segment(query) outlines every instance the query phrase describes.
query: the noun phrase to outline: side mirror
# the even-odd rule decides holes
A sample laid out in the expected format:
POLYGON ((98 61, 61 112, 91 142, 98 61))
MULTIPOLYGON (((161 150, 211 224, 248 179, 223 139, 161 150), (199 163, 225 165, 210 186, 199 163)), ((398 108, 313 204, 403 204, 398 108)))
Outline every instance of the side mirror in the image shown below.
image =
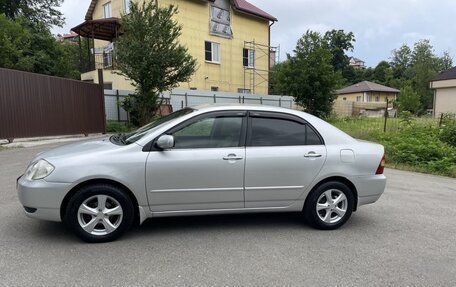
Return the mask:
POLYGON ((171 135, 163 135, 159 137, 156 143, 156 146, 161 149, 163 150, 173 148, 175 143, 174 142, 174 137, 171 135))

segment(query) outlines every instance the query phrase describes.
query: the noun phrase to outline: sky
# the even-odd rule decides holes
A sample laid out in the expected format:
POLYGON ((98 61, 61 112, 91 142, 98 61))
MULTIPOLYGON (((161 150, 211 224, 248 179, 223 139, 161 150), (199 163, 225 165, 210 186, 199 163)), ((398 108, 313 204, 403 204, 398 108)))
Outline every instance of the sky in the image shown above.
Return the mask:
MULTIPOLYGON (((349 54, 365 61, 367 66, 375 67, 381 60, 390 60, 392 50, 398 48, 403 44, 411 46, 416 42, 422 39, 429 39, 434 48, 436 54, 441 55, 447 50, 456 63, 456 27, 455 23, 456 11, 456 0, 440 0, 436 1, 424 0, 285 0, 247 0, 277 18, 278 20, 272 27, 271 34, 272 40, 271 45, 276 46, 280 45, 280 60, 284 60, 287 53, 292 53, 298 39, 308 30, 317 31, 322 33, 334 29, 342 29, 355 35, 354 51, 349 54)), ((68 33, 71 28, 83 22, 90 0, 65 0, 60 9, 66 17, 66 25, 62 28, 57 27, 53 29, 53 33, 68 33)))

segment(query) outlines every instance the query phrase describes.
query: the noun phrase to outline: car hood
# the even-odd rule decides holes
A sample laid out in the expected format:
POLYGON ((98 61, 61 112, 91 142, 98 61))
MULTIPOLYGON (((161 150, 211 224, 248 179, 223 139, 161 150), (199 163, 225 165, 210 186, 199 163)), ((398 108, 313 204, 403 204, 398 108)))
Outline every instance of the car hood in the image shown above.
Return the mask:
POLYGON ((108 136, 100 138, 94 139, 75 142, 76 143, 67 144, 54 148, 36 155, 32 162, 39 159, 54 160, 64 158, 68 158, 73 156, 86 155, 97 153, 102 153, 118 149, 123 146, 115 145, 110 141, 108 136))

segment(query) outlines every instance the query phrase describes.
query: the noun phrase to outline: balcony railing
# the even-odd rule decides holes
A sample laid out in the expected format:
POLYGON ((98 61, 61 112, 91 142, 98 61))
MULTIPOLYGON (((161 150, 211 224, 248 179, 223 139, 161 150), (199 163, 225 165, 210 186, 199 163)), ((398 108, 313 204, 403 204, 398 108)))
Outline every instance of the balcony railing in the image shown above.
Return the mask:
POLYGON ((105 53, 107 52, 102 52, 104 53, 99 53, 91 54, 89 59, 82 60, 81 63, 81 68, 82 72, 87 72, 99 69, 114 69, 115 65, 115 58, 113 53, 111 52, 105 53))

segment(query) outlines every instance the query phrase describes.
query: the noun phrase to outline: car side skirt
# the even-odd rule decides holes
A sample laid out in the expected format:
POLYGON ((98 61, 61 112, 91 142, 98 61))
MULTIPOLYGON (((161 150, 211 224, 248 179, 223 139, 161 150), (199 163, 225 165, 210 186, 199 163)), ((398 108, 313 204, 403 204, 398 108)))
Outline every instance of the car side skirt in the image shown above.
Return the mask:
POLYGON ((295 201, 294 203, 288 206, 282 207, 251 208, 227 209, 196 210, 171 211, 154 212, 150 212, 149 217, 163 217, 180 216, 203 215, 229 214, 259 213, 268 212, 298 212, 302 211, 303 206, 304 202, 302 201, 295 201))

